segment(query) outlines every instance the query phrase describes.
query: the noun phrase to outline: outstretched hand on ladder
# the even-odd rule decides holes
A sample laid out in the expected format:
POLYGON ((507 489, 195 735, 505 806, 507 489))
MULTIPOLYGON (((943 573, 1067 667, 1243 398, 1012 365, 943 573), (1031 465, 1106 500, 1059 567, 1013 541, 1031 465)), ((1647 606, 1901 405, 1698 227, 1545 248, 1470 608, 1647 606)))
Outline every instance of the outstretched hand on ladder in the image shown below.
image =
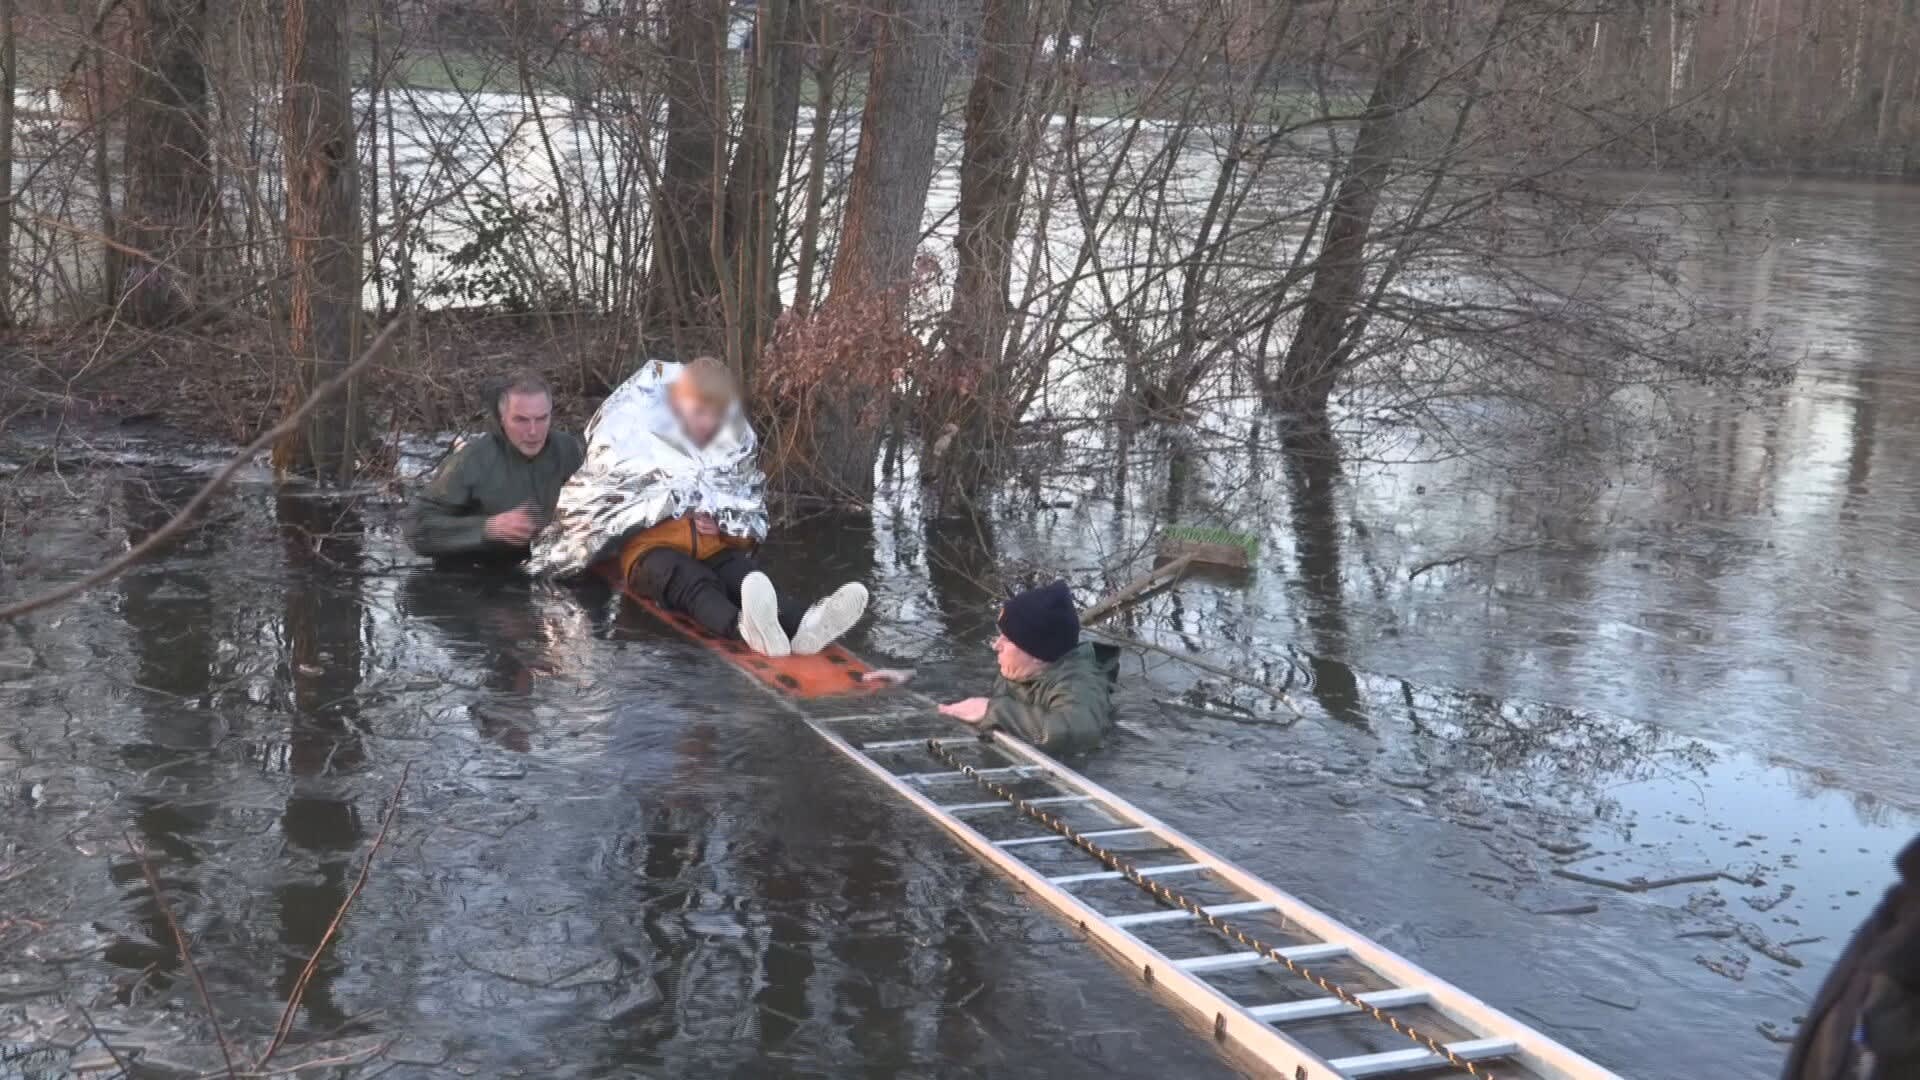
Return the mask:
POLYGON ((988 711, 989 699, 985 697, 975 697, 944 705, 939 707, 939 712, 943 715, 971 724, 977 724, 984 720, 988 711))

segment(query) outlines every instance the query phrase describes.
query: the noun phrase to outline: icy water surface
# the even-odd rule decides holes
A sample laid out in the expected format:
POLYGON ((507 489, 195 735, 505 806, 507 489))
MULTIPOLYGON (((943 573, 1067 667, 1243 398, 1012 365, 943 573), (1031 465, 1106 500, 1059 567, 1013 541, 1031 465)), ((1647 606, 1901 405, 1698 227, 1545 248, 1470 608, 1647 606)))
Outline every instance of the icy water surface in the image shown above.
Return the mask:
MULTIPOLYGON (((60 1075, 75 1001, 158 1061, 208 1069, 219 1061, 170 931, 128 843, 147 851, 229 1033, 256 1052, 357 875, 405 769, 403 801, 351 916, 305 992, 293 1042, 422 1076, 446 1067, 567 1076, 642 1072, 751 1075, 1231 1075, 1241 1070, 1119 968, 857 772, 758 690, 599 589, 559 590, 419 569, 398 544, 391 504, 348 509, 251 483, 220 499, 207 526, 162 560, 6 636, 0 764, 8 813, 0 895, 0 1020, 10 1047, 40 1047, 43 1075, 60 1075)), ((1755 1026, 1784 1027, 1881 882, 1905 814, 1658 726, 1373 674, 1301 650, 1271 671, 1308 716, 1142 653, 1129 662, 1126 728, 1089 770, 1250 867, 1629 1075, 1756 1076, 1774 1068, 1780 1051, 1755 1026), (1603 880, 1727 871, 1727 877, 1634 894, 1557 875, 1559 869, 1603 880)), ((876 622, 852 644, 877 659, 921 665, 923 690, 958 695, 985 679, 992 597, 966 568, 986 551, 852 519, 814 519, 791 531, 771 554, 787 581, 875 580, 876 622)), ((55 580, 156 526, 199 477, 126 466, 18 480, 36 519, 15 557, 55 580)), ((1200 626, 1181 605, 1246 596, 1243 588, 1200 582, 1149 603, 1131 623, 1200 626)))
MULTIPOLYGON (((57 1003, 77 1000, 141 1028, 183 1027, 188 1043, 207 1039, 165 921, 121 832, 148 852, 229 1031, 242 1041, 266 1032, 354 880, 404 768, 412 767, 401 808, 343 933, 306 991, 298 1038, 400 1037, 380 1059, 425 1074, 437 1063, 561 1076, 656 1070, 669 1075, 888 1075, 953 1069, 1044 1077, 1099 1063, 1123 1072, 1150 1060, 1190 1075, 1232 1074, 1217 1055, 1084 944, 848 768, 829 748, 710 658, 595 591, 537 593, 524 584, 390 568, 392 537, 322 503, 248 487, 219 502, 209 526, 168 557, 8 637, 0 759, 7 802, 0 1017, 12 1046, 57 1003)), ((71 482, 115 485, 100 516, 39 527, 29 542, 35 566, 78 570, 78 550, 107 536, 136 542, 187 489, 187 479, 134 472, 71 482)), ((132 1038, 171 1043, 170 1032, 138 1030, 132 1038)))
MULTIPOLYGON (((339 1057, 391 1075, 1212 1076, 1242 1071, 1118 967, 852 768, 756 689, 604 593, 426 573, 397 540, 397 506, 381 497, 350 507, 274 491, 258 475, 216 501, 203 528, 159 559, 75 602, 0 631, 0 1075, 49 1076, 103 1060, 76 1007, 153 1064, 219 1068, 213 1034, 133 846, 146 852, 238 1056, 257 1055, 376 841, 392 794, 403 798, 348 919, 310 980, 283 1056, 339 1057)), ((1729 213, 1768 217, 1777 242, 1689 268, 1734 325, 1764 328, 1804 361, 1800 380, 1749 411, 1699 402, 1693 422, 1642 455, 1665 463, 1568 481, 1454 465, 1344 470, 1268 461, 1250 484, 1223 461, 1193 468, 1189 486, 1239 483, 1264 552, 1254 575, 1189 582, 1128 612, 1112 629, 1130 641, 1123 730, 1085 769, 1217 849, 1627 1076, 1745 1080, 1772 1075, 1811 990, 1889 878, 1891 854, 1919 828, 1912 705, 1920 531, 1919 198, 1902 187, 1772 185, 1740 190, 1729 213), (1303 717, 1247 685, 1140 646, 1188 654, 1285 691, 1303 717)), ((985 688, 995 584, 1031 571, 1065 574, 1089 596, 1139 568, 1120 559, 1166 508, 1082 492, 978 531, 928 528, 910 511, 815 519, 782 530, 769 552, 781 580, 819 589, 852 577, 874 584, 875 615, 850 644, 876 661, 920 668, 920 690, 945 698, 985 688)), ((203 478, 207 462, 118 434, 48 460, 42 431, 7 445, 0 598, 75 577, 156 528, 203 478)))

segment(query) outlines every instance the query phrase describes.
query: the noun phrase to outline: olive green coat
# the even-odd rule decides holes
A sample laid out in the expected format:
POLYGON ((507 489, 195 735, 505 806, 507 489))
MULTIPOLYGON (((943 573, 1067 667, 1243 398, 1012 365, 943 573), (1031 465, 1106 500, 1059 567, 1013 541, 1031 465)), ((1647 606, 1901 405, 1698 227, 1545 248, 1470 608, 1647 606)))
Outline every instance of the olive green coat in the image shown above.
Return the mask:
POLYGON ((1114 721, 1110 688, 1117 672, 1118 649, 1084 642, 1029 680, 999 679, 991 696, 984 728, 1007 730, 1043 750, 1058 754, 1082 752, 1097 747, 1114 721))
POLYGON ((550 519, 565 481, 581 466, 585 451, 581 440, 570 433, 553 431, 539 454, 529 459, 507 441, 495 418, 486 434, 469 440, 448 456, 413 500, 408 527, 409 538, 417 553, 431 557, 525 558, 528 546, 497 542, 484 536, 485 521, 491 516, 525 506, 536 507, 541 524, 550 519))

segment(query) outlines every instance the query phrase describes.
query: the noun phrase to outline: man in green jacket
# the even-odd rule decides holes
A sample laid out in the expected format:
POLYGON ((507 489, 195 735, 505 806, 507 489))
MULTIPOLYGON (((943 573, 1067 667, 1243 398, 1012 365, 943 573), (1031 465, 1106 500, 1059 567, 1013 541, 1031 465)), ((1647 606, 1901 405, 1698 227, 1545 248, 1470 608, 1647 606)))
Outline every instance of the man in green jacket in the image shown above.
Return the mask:
POLYGON ((585 459, 582 441, 570 433, 550 431, 552 394, 544 380, 528 371, 511 374, 500 391, 487 433, 462 444, 444 460, 412 504, 409 537, 416 551, 439 560, 462 560, 494 564, 515 563, 527 557, 532 539, 552 514, 562 486, 585 459))
POLYGON ((987 730, 1004 729, 1050 753, 1076 753, 1096 747, 1112 724, 1111 685, 1117 673, 1117 650, 1080 641, 1080 622, 1070 588, 1062 581, 1022 593, 1006 601, 998 621, 1000 633, 993 644, 1001 673, 991 697, 976 697, 942 706, 940 712, 987 730))

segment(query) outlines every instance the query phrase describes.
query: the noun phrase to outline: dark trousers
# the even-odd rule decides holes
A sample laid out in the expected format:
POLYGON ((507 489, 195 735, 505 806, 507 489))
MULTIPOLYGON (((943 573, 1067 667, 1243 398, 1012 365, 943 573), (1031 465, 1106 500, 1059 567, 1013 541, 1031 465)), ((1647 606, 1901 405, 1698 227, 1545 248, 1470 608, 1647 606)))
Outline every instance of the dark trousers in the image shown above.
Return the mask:
MULTIPOLYGON (((759 569, 755 558, 746 550, 730 549, 703 561, 682 552, 663 548, 646 553, 633 567, 631 585, 665 608, 687 614, 713 634, 729 638, 738 637, 741 586, 746 577, 759 569)), ((780 601, 779 621, 789 637, 797 631, 803 609, 794 607, 785 596, 780 601)))

